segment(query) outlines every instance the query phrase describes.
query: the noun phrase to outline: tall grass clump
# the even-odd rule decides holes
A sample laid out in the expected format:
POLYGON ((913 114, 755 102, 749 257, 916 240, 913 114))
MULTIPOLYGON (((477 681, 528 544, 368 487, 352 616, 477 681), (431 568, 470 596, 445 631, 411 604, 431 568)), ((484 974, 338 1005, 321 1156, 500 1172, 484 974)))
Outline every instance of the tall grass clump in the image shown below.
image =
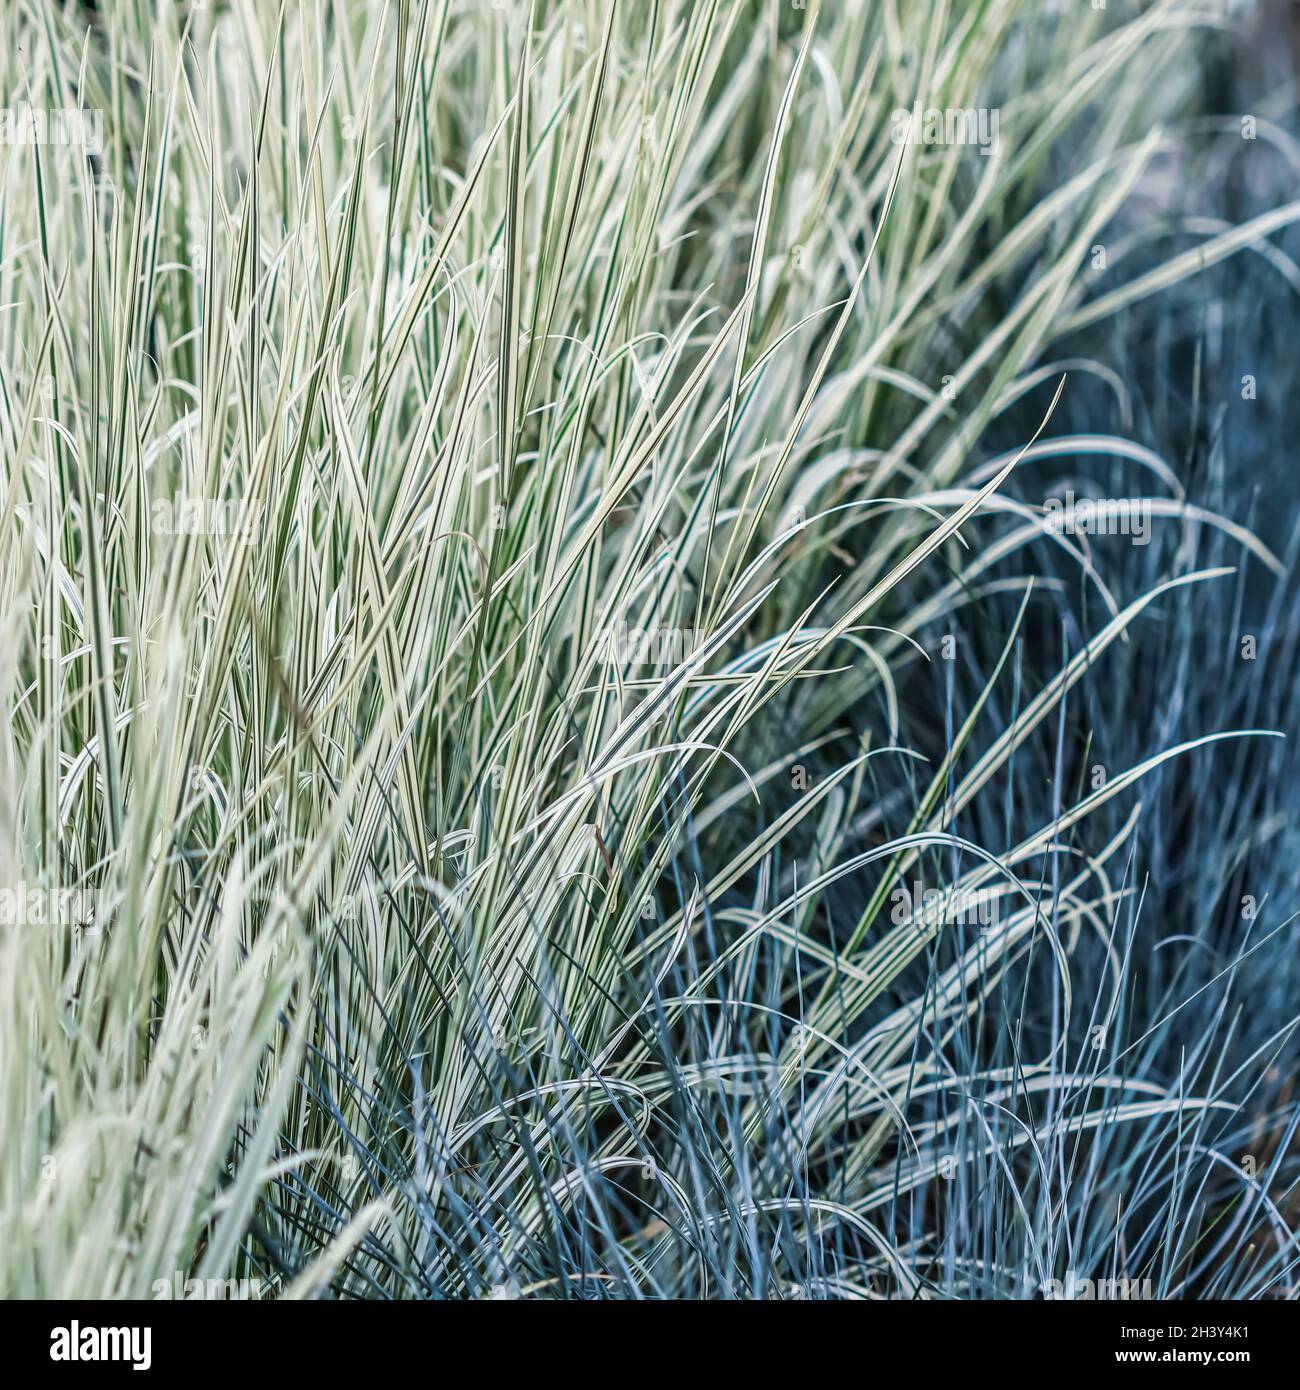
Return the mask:
POLYGON ((0 1294, 148 1298, 158 1280, 248 1278, 279 1298, 1021 1298, 1112 1279, 1162 1298, 1286 1296, 1296 1257, 1297 798, 1294 471, 1283 466, 1300 272, 1290 255, 1297 131, 1285 85, 1232 73, 1251 7, 806 0, 397 0, 15 2, 0 59, 8 135, 0 153, 0 943, 0 1294))

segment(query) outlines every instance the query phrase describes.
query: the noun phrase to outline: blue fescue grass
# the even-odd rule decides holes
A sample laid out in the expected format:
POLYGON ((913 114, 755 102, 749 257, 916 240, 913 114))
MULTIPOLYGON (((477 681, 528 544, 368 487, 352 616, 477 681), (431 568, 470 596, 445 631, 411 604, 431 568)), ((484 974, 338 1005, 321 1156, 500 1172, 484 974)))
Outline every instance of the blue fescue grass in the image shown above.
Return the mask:
MULTIPOLYGON (((1292 743, 1261 738, 1195 751, 1142 783, 1136 826, 1131 796, 1067 837, 1061 855, 1085 855, 1130 828, 1113 873, 1110 938, 1073 924, 1070 1025, 1050 951, 1037 945, 966 1015, 923 1014, 902 1059, 908 1141, 892 1136, 868 1171, 850 1159, 880 1107, 845 1085, 811 1154, 803 1106, 839 1056, 783 1089, 777 1062, 812 997, 799 939, 832 953, 850 931, 873 883, 871 869, 816 895, 788 916, 785 941, 764 936, 727 958, 748 921, 821 865, 816 835, 784 841, 765 869, 697 908, 698 928, 664 976, 629 968, 608 1013, 644 1058, 635 1089, 607 1088, 577 1042, 565 1003, 570 965, 558 940, 540 950, 545 1043, 525 1050, 481 1036, 473 1062, 500 1113, 461 1143, 437 1129, 418 1052, 403 1056, 393 1095, 373 1098, 376 1133, 355 1137, 367 1175, 355 1204, 397 1182, 410 1186, 413 1222, 404 1241, 367 1237, 334 1280, 338 1294, 606 1297, 911 1296, 1036 1299, 1091 1279, 1154 1298, 1289 1297, 1295 1278, 1298 978, 1295 909, 1300 900, 1299 786, 1292 743), (541 1225, 524 1230, 492 1184, 507 1169, 535 1188, 541 1225), (549 1187, 533 1154, 540 1130, 568 1177, 565 1191, 549 1187), (906 1276, 858 1225, 868 1212, 906 1263, 906 1276), (609 1166, 601 1155, 615 1133, 633 1155, 609 1166), (533 1097, 527 1120, 510 1109, 518 1096, 533 1097)), ((1187 501, 1250 526, 1285 561, 1275 576, 1221 531, 1175 519, 1155 520, 1149 545, 1099 539, 1090 554, 1115 594, 1143 593, 1168 576, 1224 566, 1232 573, 1156 604, 950 828, 969 841, 1003 853, 1103 779, 1206 731, 1297 729, 1299 613, 1293 562, 1300 540, 1287 420, 1299 386, 1285 344, 1296 323, 1296 289, 1276 267, 1247 257, 1059 347, 1098 368, 1077 375, 1056 433, 1135 440, 1170 462, 1187 501), (1259 398, 1243 402, 1236 367, 1250 362, 1259 398)), ((992 673, 1021 601, 1018 593, 984 593, 927 637, 931 652, 950 634, 956 659, 917 664, 900 688, 900 743, 940 759, 992 673)), ((980 734, 990 742, 1105 614, 1077 566, 1043 542, 1032 553, 1042 595, 984 707, 980 734)), ((1069 483, 1084 495, 1139 496, 1148 488, 1132 462, 1084 445, 1010 486, 1031 505, 1069 483)), ((848 1050, 909 1001, 931 999, 981 928, 954 923, 838 1042, 848 1050)), ((869 763, 870 811, 843 838, 844 855, 906 832, 919 785, 908 764, 882 757, 869 763)), ((684 834, 667 873, 674 905, 686 903, 707 866, 747 839, 748 816, 776 816, 790 798, 779 782, 736 822, 684 834)), ((275 1205, 328 1234, 348 1217, 350 1204, 287 1179, 275 1205)), ((814 714, 796 693, 756 730, 761 763, 779 757, 814 714)), ((812 761, 829 775, 882 713, 867 709, 812 761)), ((1213 180, 1169 218, 1222 216, 1239 198, 1213 180)), ((917 877, 945 885, 967 865, 956 847, 927 850, 917 877)), ((1033 397, 991 431, 990 453, 1032 430, 1033 397)), ((1272 206, 1281 190, 1261 180, 1233 221, 1272 206)), ((350 1079, 322 1057, 314 1081, 326 1098, 350 1079)), ((1029 865, 1028 883, 1060 884, 1060 855, 1029 865)))

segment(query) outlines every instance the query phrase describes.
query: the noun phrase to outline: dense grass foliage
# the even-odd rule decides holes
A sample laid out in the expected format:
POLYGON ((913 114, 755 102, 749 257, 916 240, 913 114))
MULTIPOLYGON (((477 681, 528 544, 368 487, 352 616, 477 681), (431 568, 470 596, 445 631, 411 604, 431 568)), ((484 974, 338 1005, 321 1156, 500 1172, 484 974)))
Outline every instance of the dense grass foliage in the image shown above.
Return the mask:
POLYGON ((264 1297, 1036 1297, 1107 1280, 1158 1298, 1289 1294, 1300 1220, 1294 1083, 1300 835, 1290 745, 1300 697, 1294 511, 1296 129, 1288 90, 1233 63, 1260 15, 1253 7, 995 0, 383 0, 13 2, 0 61, 8 133, 0 157, 0 888, 0 1293, 148 1298, 159 1281, 248 1279, 264 1297))

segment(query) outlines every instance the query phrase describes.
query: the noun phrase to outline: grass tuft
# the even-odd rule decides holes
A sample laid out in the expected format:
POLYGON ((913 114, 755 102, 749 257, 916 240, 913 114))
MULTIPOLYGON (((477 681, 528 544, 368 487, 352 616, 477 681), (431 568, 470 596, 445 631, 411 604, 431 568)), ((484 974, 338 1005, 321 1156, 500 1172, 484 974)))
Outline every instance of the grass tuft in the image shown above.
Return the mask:
POLYGON ((186 1280, 246 1280, 268 1298, 1040 1298, 1104 1279, 1155 1298, 1290 1296, 1297 1246, 1297 777, 1288 742, 1300 689, 1293 440, 1297 120, 1285 86, 1232 65, 1255 9, 1087 4, 388 0, 382 5, 18 1, 0 59, 0 996, 0 1295, 147 1298, 186 1280))

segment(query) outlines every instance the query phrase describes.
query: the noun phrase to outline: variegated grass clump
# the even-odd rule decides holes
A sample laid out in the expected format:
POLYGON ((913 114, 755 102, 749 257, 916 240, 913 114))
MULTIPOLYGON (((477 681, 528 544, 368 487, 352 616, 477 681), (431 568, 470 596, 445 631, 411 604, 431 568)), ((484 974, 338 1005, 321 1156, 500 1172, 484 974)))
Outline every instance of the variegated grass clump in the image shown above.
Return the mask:
POLYGON ((1115 429, 1119 406, 1073 428, 1083 383, 1117 378, 1077 340, 1245 249, 1300 218, 1287 204, 1153 252, 1140 198, 1154 170, 1184 147, 1196 7, 1165 0, 1128 15, 1016 4, 395 0, 380 5, 115 2, 88 22, 76 7, 24 0, 0 63, 7 106, 101 113, 100 148, 27 140, 0 149, 0 882, 22 886, 24 907, 0 928, 0 1292, 146 1298, 158 1280, 257 1277, 279 1296, 1031 1297, 1059 1275, 1153 1280, 1159 1295, 1284 1290, 1295 1250, 1285 1156, 1296 1112, 1269 1073, 1292 1024, 1231 1053, 1233 961, 1284 922, 1284 903, 1209 971, 1148 989, 1141 799, 1175 765, 1243 770, 1211 745, 1261 746, 1269 718, 1207 722, 1158 744, 1140 723, 1100 782, 1083 775, 1090 735, 1070 701, 1205 589, 1289 571, 1239 515, 1196 505, 1174 464, 1115 429), (1109 459, 1160 535, 1143 572, 1047 521, 1041 471, 1060 457, 1109 459), (980 909, 975 923, 896 906, 921 882, 980 909), (997 113, 996 123, 944 124, 930 144, 898 112, 997 113), (1189 1006, 1203 1019, 1201 1056, 1159 1047, 1189 1006), (1236 1138, 1252 1125, 1284 1137, 1237 1173, 1236 1138))

